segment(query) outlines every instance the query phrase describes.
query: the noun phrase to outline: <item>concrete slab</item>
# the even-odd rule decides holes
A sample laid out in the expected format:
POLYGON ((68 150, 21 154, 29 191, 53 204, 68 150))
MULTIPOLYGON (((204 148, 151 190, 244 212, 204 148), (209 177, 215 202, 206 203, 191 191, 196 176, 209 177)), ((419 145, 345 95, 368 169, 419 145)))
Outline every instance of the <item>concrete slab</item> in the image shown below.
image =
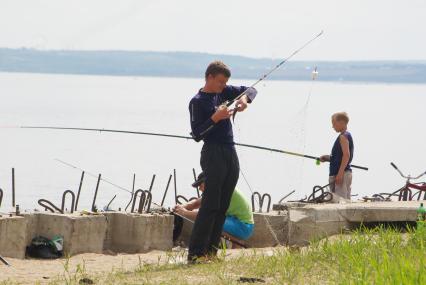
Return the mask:
POLYGON ((308 204, 300 205, 300 203, 295 204, 289 203, 283 208, 287 209, 289 217, 289 228, 288 245, 306 245, 313 239, 321 238, 327 236, 340 233, 346 229, 352 229, 362 223, 399 222, 414 222, 416 219, 416 211, 420 204, 420 201, 406 201, 402 202, 359 202, 343 204, 308 204))
POLYGON ((173 234, 173 216, 165 214, 132 214, 116 212, 117 213, 107 213, 106 215, 108 219, 108 232, 104 248, 115 252, 136 253, 146 252, 150 250, 171 250, 173 246, 172 236, 173 234))
POLYGON ((61 235, 64 239, 64 254, 73 255, 80 253, 102 253, 103 249, 103 244, 105 239, 107 224, 106 217, 102 215, 84 216, 77 214, 71 214, 67 215, 52 213, 35 213, 32 218, 37 220, 32 222, 32 226, 29 222, 28 231, 28 239, 30 242, 32 238, 39 235, 44 236, 50 239, 56 235, 61 235))
POLYGON ((302 246, 307 244, 314 239, 318 239, 335 234, 341 233, 345 228, 349 227, 348 221, 338 215, 337 211, 330 209, 317 209, 301 208, 299 209, 296 208, 288 210, 288 234, 287 245, 298 245, 302 246))
POLYGON ((271 247, 279 245, 283 245, 287 244, 288 234, 288 219, 287 212, 283 211, 272 211, 268 213, 254 213, 254 220, 255 224, 254 231, 253 235, 247 240, 247 245, 250 247, 271 247))
MULTIPOLYGON (((25 258, 25 248, 34 236, 41 235, 51 238, 58 234, 64 236, 64 249, 66 253, 71 255, 85 252, 100 253, 105 249, 117 252, 133 253, 144 252, 151 250, 168 250, 172 249, 173 216, 165 214, 131 214, 116 212, 93 216, 82 216, 77 213, 69 215, 56 214, 44 213, 24 214, 18 217, 0 217, 0 254, 6 257, 25 258)), ((246 242, 249 247, 268 247, 278 245, 306 245, 312 240, 339 233, 347 229, 351 229, 363 223, 398 222, 414 222, 416 218, 416 211, 419 206, 420 201, 408 201, 404 202, 371 202, 340 204, 314 204, 288 203, 279 207, 280 211, 273 211, 269 213, 254 213, 255 229, 253 236, 246 242)), ((185 221, 181 238, 187 246, 192 229, 192 223, 185 221)))
POLYGON ((18 216, 8 217, 2 216, 4 217, 0 217, 0 255, 6 257, 19 258, 21 259, 25 257, 26 239, 26 226, 27 224, 25 218, 18 216))

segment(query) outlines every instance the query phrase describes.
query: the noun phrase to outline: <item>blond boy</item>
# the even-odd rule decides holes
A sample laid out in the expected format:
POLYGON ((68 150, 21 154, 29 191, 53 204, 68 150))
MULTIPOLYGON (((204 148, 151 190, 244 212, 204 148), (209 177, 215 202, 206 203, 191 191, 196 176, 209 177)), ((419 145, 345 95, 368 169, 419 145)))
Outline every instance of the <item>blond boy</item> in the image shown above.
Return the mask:
POLYGON ((349 131, 348 133, 347 126, 350 118, 346 112, 339 112, 332 115, 332 126, 335 131, 339 133, 339 135, 335 141, 334 146, 333 144, 331 155, 324 155, 320 157, 320 161, 329 161, 330 163, 329 179, 331 192, 332 192, 334 197, 333 202, 349 201, 351 198, 352 170, 350 164, 353 158, 354 146, 353 140, 349 131))

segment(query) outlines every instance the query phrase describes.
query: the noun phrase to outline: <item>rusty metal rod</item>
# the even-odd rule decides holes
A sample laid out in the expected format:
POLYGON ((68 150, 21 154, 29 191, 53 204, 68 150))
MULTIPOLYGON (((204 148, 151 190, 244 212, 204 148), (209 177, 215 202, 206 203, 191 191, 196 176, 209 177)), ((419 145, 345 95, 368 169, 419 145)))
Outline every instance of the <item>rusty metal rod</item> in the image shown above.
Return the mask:
POLYGON ((62 197, 61 209, 63 214, 65 213, 65 202, 67 194, 70 194, 71 196, 71 213, 75 212, 74 211, 75 205, 75 200, 76 200, 74 192, 70 190, 65 190, 62 197))
POLYGON ((178 200, 177 198, 178 194, 177 196, 177 190, 176 175, 176 169, 174 169, 174 176, 173 174, 174 178, 174 185, 175 199, 175 203, 176 205, 178 200))
POLYGON ((73 210, 77 211, 78 204, 80 196, 81 191, 84 178, 85 173, 83 170, 82 173, 81 178, 78 191, 77 196, 75 203, 75 209, 73 210))
POLYGON ((114 196, 107 205, 106 208, 106 210, 108 210, 112 202, 113 202, 117 195, 114 195, 114 196))
POLYGON ((4 190, 0 189, 0 206, 1 208, 3 197, 3 191, 4 190))
POLYGON ((163 207, 166 195, 171 181, 172 175, 170 174, 167 184, 163 197, 161 203, 161 207, 163 207))
POLYGON ((15 207, 15 170, 16 169, 12 168, 12 207, 15 207))
POLYGON ((131 198, 126 207, 125 206, 125 210, 126 212, 128 208, 131 203, 132 203, 134 195, 135 185, 135 172, 133 175, 133 181, 132 185, 131 198))
POLYGON ((151 212, 150 211, 152 200, 152 193, 150 191, 144 190, 146 198, 144 206, 145 208, 145 212, 147 213, 151 212))
POLYGON ((101 174, 98 175, 97 185, 95 191, 93 200, 92 205, 92 209, 91 207, 92 212, 95 212, 96 208, 95 205, 98 191, 101 178, 101 174))
POLYGON ((138 194, 140 193, 140 197, 138 211, 140 213, 142 212, 145 202, 146 196, 144 190, 140 189, 139 189, 135 192, 134 196, 131 211, 131 213, 134 213, 135 206, 137 198, 138 198, 138 194))
POLYGON ((55 210, 59 212, 60 213, 62 213, 62 209, 61 209, 53 204, 53 203, 48 200, 44 199, 39 199, 38 202, 38 204, 47 210, 48 210, 53 213, 55 212, 55 210))
POLYGON ((154 174, 152 178, 150 186, 148 191, 151 192, 153 186, 156 176, 156 174, 154 174))

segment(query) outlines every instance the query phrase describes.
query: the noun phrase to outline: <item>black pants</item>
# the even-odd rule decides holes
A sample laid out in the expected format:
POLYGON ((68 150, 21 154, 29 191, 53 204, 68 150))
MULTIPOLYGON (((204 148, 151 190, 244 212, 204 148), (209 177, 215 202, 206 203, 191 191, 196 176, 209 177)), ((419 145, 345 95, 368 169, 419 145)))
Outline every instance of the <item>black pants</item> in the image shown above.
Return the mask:
POLYGON ((201 157, 200 161, 201 167, 206 176, 205 189, 202 198, 201 206, 194 224, 190 240, 188 258, 190 260, 208 254, 216 255, 218 249, 226 212, 229 206, 232 195, 237 183, 239 175, 239 163, 237 154, 234 146, 218 144, 204 144, 201 153, 201 157))

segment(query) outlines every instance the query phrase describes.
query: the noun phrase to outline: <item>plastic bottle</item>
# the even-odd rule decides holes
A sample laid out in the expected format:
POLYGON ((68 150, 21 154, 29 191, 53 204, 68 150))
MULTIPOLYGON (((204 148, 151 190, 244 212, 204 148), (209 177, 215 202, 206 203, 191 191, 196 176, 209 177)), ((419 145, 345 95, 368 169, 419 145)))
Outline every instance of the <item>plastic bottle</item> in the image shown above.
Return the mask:
POLYGON ((426 213, 426 209, 423 204, 422 202, 417 210, 417 220, 416 218, 417 224, 417 229, 424 228, 426 227, 425 225, 426 213))

